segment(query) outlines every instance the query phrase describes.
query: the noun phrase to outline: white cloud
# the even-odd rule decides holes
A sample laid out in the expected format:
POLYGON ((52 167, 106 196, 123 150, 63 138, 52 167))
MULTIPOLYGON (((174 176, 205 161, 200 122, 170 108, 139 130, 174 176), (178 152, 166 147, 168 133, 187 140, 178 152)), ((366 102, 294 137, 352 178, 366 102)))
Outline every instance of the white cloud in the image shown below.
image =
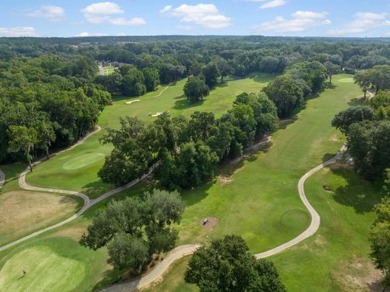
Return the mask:
POLYGON ((14 27, 10 28, 0 27, 0 37, 38 37, 39 35, 37 31, 32 27, 14 27))
POLYGON ((269 1, 265 3, 260 6, 260 9, 264 9, 273 8, 283 6, 288 2, 285 0, 271 0, 273 1, 269 1))
POLYGON ((137 17, 129 19, 122 17, 117 17, 114 15, 123 14, 126 12, 117 4, 112 2, 102 2, 96 3, 91 4, 80 11, 84 14, 85 19, 89 22, 93 24, 98 24, 107 23, 115 25, 128 26, 137 26, 146 24, 146 22, 143 18, 137 17))
POLYGON ((99 36, 106 36, 106 34, 100 33, 95 33, 84 32, 80 33, 74 36, 77 37, 84 37, 99 36))
POLYGON ((360 34, 364 33, 370 30, 370 29, 388 26, 390 26, 390 19, 388 19, 389 15, 388 13, 378 13, 364 12, 360 12, 354 15, 355 19, 351 22, 344 28, 335 29, 328 31, 328 34, 338 36, 346 36, 360 34))
POLYGON ((48 6, 43 6, 39 9, 34 10, 27 13, 27 16, 32 17, 46 18, 52 21, 56 21, 61 20, 65 17, 65 12, 63 8, 62 7, 56 6, 46 5, 48 6))
POLYGON ((274 20, 268 22, 264 22, 258 25, 253 28, 256 32, 260 33, 269 32, 277 34, 280 33, 289 33, 302 32, 317 26, 330 25, 331 21, 326 18, 329 13, 325 12, 299 11, 296 11, 289 20, 281 16, 276 17, 274 20))
POLYGON ((180 18, 180 22, 189 23, 193 23, 202 26, 206 28, 219 29, 227 27, 231 25, 231 18, 227 17, 220 13, 217 7, 213 4, 203 4, 191 5, 183 4, 175 9, 169 5, 164 7, 160 12, 160 13, 168 16, 180 18))

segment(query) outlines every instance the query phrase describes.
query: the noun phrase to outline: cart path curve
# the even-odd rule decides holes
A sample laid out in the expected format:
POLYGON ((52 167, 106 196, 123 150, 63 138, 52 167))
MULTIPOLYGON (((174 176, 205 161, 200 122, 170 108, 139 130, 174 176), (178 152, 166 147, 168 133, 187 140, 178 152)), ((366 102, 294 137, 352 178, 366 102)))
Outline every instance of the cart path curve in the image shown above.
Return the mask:
MULTIPOLYGON (((254 254, 257 259, 266 258, 282 252, 291 247, 298 244, 316 233, 320 225, 320 217, 317 211, 312 207, 307 198, 304 189, 305 181, 314 174, 330 164, 334 163, 342 156, 346 149, 344 145, 336 156, 312 169, 303 175, 298 182, 298 190, 300 198, 312 217, 311 223, 307 229, 293 239, 272 249, 269 250, 262 253, 254 254)), ((161 262, 149 273, 142 277, 129 282, 121 283, 103 289, 104 292, 124 292, 137 291, 143 288, 147 288, 155 282, 160 281, 169 268, 169 267, 174 261, 191 254, 201 246, 198 244, 187 245, 179 246, 170 252, 165 259, 161 262)))
POLYGON ((4 171, 3 173, 0 169, 0 190, 4 184, 5 180, 5 176, 4 171))

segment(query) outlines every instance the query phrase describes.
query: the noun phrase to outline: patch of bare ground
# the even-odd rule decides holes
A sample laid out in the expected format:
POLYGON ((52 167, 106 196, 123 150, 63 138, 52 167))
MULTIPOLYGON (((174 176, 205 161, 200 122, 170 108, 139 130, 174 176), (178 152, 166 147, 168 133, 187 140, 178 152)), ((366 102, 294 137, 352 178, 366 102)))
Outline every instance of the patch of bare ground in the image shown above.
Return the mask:
POLYGON ((71 227, 63 229, 53 234, 52 233, 52 237, 66 237, 74 239, 78 241, 81 238, 82 234, 86 232, 87 228, 88 225, 86 224, 84 228, 80 226, 75 227, 71 227))
POLYGON ((221 175, 217 177, 217 179, 220 185, 223 186, 231 183, 233 180, 232 176, 227 176, 221 175))
POLYGON ((200 225, 205 228, 211 229, 218 223, 218 219, 214 217, 207 217, 199 221, 199 225, 200 225))
POLYGON ((384 289, 381 283, 383 278, 383 274, 380 270, 376 269, 370 259, 365 258, 354 257, 350 259, 342 262, 338 265, 338 269, 330 273, 330 277, 333 283, 339 290, 349 292, 365 292, 367 291, 372 292, 376 292, 389 291, 389 289, 384 289))
POLYGON ((327 240, 321 235, 317 235, 314 241, 313 242, 303 243, 300 246, 301 249, 308 250, 320 250, 324 248, 327 244, 327 240))
POLYGON ((77 201, 65 196, 45 193, 22 191, 13 191, 0 195, 0 242, 6 241, 32 231, 56 221, 57 221, 76 212, 78 205, 77 201))

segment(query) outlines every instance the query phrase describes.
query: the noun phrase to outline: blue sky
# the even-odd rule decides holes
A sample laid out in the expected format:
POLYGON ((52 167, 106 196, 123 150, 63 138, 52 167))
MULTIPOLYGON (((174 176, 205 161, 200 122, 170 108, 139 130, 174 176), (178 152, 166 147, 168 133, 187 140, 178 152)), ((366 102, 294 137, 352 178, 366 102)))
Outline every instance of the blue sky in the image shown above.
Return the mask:
POLYGON ((162 35, 178 34, 201 35, 211 34, 216 35, 249 35, 253 34, 283 36, 328 36, 371 37, 390 37, 390 0, 227 0, 193 1, 185 0, 181 1, 173 0, 122 0, 102 1, 70 0, 66 1, 46 0, 30 0, 26 1, 18 0, 0 0, 0 36, 42 36, 46 37, 57 36, 64 37, 102 35, 162 35))

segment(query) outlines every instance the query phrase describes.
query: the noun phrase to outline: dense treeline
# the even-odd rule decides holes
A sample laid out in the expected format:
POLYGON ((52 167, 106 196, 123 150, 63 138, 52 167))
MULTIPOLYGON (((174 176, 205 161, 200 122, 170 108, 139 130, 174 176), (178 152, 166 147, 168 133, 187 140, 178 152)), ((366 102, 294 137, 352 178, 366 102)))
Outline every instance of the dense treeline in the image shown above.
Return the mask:
POLYGON ((213 113, 195 112, 189 120, 182 116, 171 118, 168 113, 161 114, 153 123, 146 125, 137 118, 129 117, 121 118, 121 130, 110 130, 102 139, 103 143, 111 143, 115 146, 110 156, 106 158, 105 163, 99 174, 103 181, 120 185, 139 177, 146 172, 152 164, 159 162, 156 172, 156 177, 161 185, 169 189, 188 188, 198 186, 212 178, 217 164, 227 158, 232 158, 241 155, 244 148, 252 143, 256 137, 261 137, 265 134, 273 132, 277 126, 276 108, 263 92, 259 95, 243 93, 236 98, 233 108, 217 120, 213 113))
POLYGON ((97 68, 93 59, 81 56, 74 56, 66 58, 53 55, 30 59, 18 59, 0 62, 0 162, 18 159, 25 159, 31 164, 32 158, 44 153, 48 155, 50 147, 60 148, 68 146, 93 129, 104 106, 111 102, 111 97, 109 93, 94 85, 92 81, 96 74, 97 68))
POLYGON ((350 107, 346 110, 336 115, 331 124, 339 129, 347 136, 348 148, 354 162, 355 169, 366 178, 371 180, 382 179, 386 174, 386 169, 390 168, 390 92, 389 88, 390 80, 390 66, 377 66, 372 69, 360 72, 355 77, 355 82, 359 84, 365 93, 369 90, 377 92, 375 96, 369 99, 366 99, 362 105, 350 107), (362 82, 362 76, 365 76, 365 82, 362 82))

